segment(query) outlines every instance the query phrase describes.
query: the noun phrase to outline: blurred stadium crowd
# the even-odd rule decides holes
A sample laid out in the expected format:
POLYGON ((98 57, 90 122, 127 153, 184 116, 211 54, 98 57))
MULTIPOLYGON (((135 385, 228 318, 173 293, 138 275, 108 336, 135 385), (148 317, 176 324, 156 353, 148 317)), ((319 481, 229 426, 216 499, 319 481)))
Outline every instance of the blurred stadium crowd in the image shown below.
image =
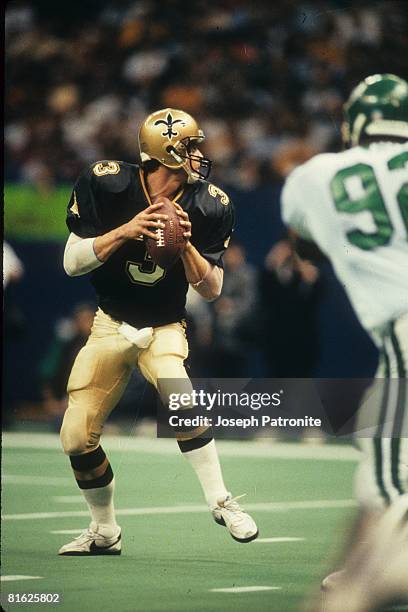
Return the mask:
MULTIPOLYGON (((342 290, 329 270, 306 265, 296 269, 279 215, 279 191, 289 171, 316 153, 341 148, 340 128, 343 102, 351 87, 366 75, 380 71, 406 75, 406 2, 362 0, 269 1, 223 0, 211 4, 202 0, 123 0, 116 2, 93 0, 62 4, 43 0, 13 0, 8 3, 5 17, 6 67, 5 116, 5 177, 7 184, 28 185, 48 194, 61 183, 71 185, 85 166, 101 158, 137 162, 137 129, 145 114, 165 106, 179 107, 198 117, 207 136, 203 150, 214 162, 211 180, 230 190, 237 206, 237 238, 227 252, 223 296, 209 306, 193 295, 189 298, 191 373, 197 376, 282 376, 295 377, 369 374, 375 365, 376 353, 355 319, 342 290)), ((24 277, 7 289, 5 399, 9 408, 28 400, 48 402, 49 414, 61 414, 56 401, 63 399, 64 379, 75 351, 86 338, 86 313, 76 305, 89 300, 90 291, 81 280, 64 278, 61 263, 63 245, 11 239, 25 269, 24 277), (64 321, 68 318, 71 326, 67 336, 64 321)))
POLYGON ((249 2, 245 0, 221 0, 216 2, 173 0, 123 0, 113 3, 85 0, 79 4, 16 0, 8 3, 6 15, 6 180, 33 182, 73 182, 82 168, 95 160, 109 158, 133 161, 137 158, 137 128, 142 118, 151 110, 167 106, 180 107, 201 119, 207 137, 206 154, 216 162, 213 180, 248 189, 265 181, 286 176, 292 167, 317 152, 338 147, 342 100, 352 84, 373 72, 405 73, 406 18, 404 2, 326 0, 308 1, 288 0, 249 2))

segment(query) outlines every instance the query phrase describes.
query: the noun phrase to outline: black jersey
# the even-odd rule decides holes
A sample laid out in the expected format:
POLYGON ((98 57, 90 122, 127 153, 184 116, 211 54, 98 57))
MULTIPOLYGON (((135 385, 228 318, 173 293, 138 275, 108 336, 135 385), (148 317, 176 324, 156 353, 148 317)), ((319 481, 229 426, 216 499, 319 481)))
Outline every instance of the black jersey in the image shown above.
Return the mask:
MULTIPOLYGON (((185 316, 185 304, 188 285, 181 259, 169 270, 164 270, 154 263, 146 252, 144 239, 126 241, 103 265, 91 272, 91 281, 96 290, 100 307, 115 319, 138 327, 157 326, 179 321, 185 316)), ((70 231, 83 238, 99 236, 127 222, 151 203, 147 191, 142 170, 136 165, 114 161, 104 161, 94 164, 78 178, 72 193, 67 212, 67 224, 70 231)), ((232 203, 224 192, 210 183, 202 181, 190 185, 186 184, 174 198, 188 214, 192 225, 191 243, 210 263, 223 267, 222 257, 233 229, 234 211, 232 203)))

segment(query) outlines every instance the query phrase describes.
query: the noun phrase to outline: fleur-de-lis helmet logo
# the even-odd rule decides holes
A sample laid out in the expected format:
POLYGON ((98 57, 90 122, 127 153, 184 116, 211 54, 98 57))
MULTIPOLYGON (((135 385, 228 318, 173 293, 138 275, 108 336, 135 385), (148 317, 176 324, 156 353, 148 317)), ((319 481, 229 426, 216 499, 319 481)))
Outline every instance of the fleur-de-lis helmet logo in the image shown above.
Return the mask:
MULTIPOLYGON (((155 160, 164 166, 172 170, 184 169, 188 176, 188 181, 193 182, 199 179, 207 179, 211 168, 211 161, 202 156, 201 152, 196 150, 205 137, 203 131, 193 117, 181 109, 165 108, 152 113, 143 122, 139 131, 139 148, 141 161, 143 165, 151 160, 155 160)), ((152 165, 152 169, 156 166, 152 165)))
POLYGON ((162 124, 166 126, 166 131, 161 132, 161 135, 168 138, 169 141, 174 137, 179 135, 179 132, 173 130, 173 126, 178 123, 181 123, 183 127, 187 124, 181 119, 174 119, 170 111, 167 115, 166 120, 161 119, 155 121, 154 125, 157 126, 162 124))

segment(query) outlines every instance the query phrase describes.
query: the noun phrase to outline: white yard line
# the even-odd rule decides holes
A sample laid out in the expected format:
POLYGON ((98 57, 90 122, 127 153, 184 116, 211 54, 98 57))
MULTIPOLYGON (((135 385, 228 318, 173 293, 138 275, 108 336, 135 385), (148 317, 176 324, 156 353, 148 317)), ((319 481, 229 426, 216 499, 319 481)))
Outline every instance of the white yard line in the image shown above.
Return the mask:
POLYGON ((82 533, 83 529, 67 529, 63 530, 53 530, 48 533, 55 534, 63 534, 67 535, 72 534, 78 534, 82 533))
POLYGON ((1 582, 9 582, 13 581, 28 580, 41 579, 44 577, 40 576, 20 575, 5 575, 0 577, 1 582))
POLYGON ((264 591, 277 590, 281 590, 282 587, 276 586, 245 586, 241 587, 234 587, 216 588, 210 589, 210 592, 219 593, 244 593, 264 591))
POLYGON ((257 539, 253 541, 258 544, 267 543, 271 543, 290 542, 294 542, 305 541, 305 538, 297 537, 272 537, 270 538, 257 538, 257 539))
POLYGON ((72 485, 74 481, 72 478, 66 477, 57 477, 39 476, 35 475, 31 476, 7 474, 3 474, 1 478, 3 484, 21 485, 40 486, 53 486, 72 485))
MULTIPOLYGON (((356 504, 355 500, 347 499, 345 500, 317 500, 285 502, 270 502, 245 504, 245 509, 253 511, 263 512, 283 512, 291 510, 324 509, 330 509, 354 507, 356 504)), ((115 512, 119 516, 156 515, 167 514, 202 513, 208 513, 208 508, 203 505, 181 505, 177 506, 153 507, 130 508, 119 509, 115 512)), ((3 515, 3 520, 29 520, 80 517, 88 517, 90 513, 86 510, 81 510, 77 511, 45 512, 10 514, 3 515)))
POLYGON ((81 495, 73 495, 69 496, 56 496, 52 497, 52 501, 56 502, 57 503, 86 503, 86 502, 85 498, 81 495))
MULTIPOLYGON (((251 457, 289 459, 352 461, 357 461, 359 456, 358 451, 348 444, 314 444, 288 443, 278 442, 271 439, 263 439, 258 441, 234 441, 218 440, 217 445, 221 455, 233 457, 251 457)), ((176 443, 173 439, 164 439, 105 435, 103 439, 103 446, 108 450, 157 454, 162 455, 176 455, 178 451, 176 443)), ((56 449, 61 450, 60 440, 58 434, 46 434, 10 432, 4 432, 2 441, 3 449, 14 448, 41 449, 56 449)))
POLYGON ((354 507, 357 503, 352 499, 347 499, 343 500, 308 500, 300 501, 278 502, 270 502, 246 503, 244 509, 260 511, 268 511, 283 512, 287 510, 308 509, 326 509, 339 508, 354 507))

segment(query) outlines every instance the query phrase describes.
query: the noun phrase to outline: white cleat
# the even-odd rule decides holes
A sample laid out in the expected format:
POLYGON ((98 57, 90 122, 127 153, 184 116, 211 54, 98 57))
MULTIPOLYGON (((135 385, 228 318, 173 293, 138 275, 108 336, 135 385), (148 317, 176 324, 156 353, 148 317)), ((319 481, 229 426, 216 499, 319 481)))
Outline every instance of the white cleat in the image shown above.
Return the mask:
POLYGON ((112 537, 107 537, 97 532, 97 528, 95 524, 91 523, 90 527, 72 541, 61 547, 58 553, 59 555, 72 556, 115 555, 121 555, 121 531, 119 527, 116 534, 112 537))
POLYGON ((237 541, 243 543, 249 542, 257 538, 259 533, 255 522, 250 515, 243 511, 236 500, 244 496, 243 495, 233 498, 228 494, 225 498, 217 501, 217 505, 212 511, 214 520, 219 524, 227 527, 232 537, 237 541))

